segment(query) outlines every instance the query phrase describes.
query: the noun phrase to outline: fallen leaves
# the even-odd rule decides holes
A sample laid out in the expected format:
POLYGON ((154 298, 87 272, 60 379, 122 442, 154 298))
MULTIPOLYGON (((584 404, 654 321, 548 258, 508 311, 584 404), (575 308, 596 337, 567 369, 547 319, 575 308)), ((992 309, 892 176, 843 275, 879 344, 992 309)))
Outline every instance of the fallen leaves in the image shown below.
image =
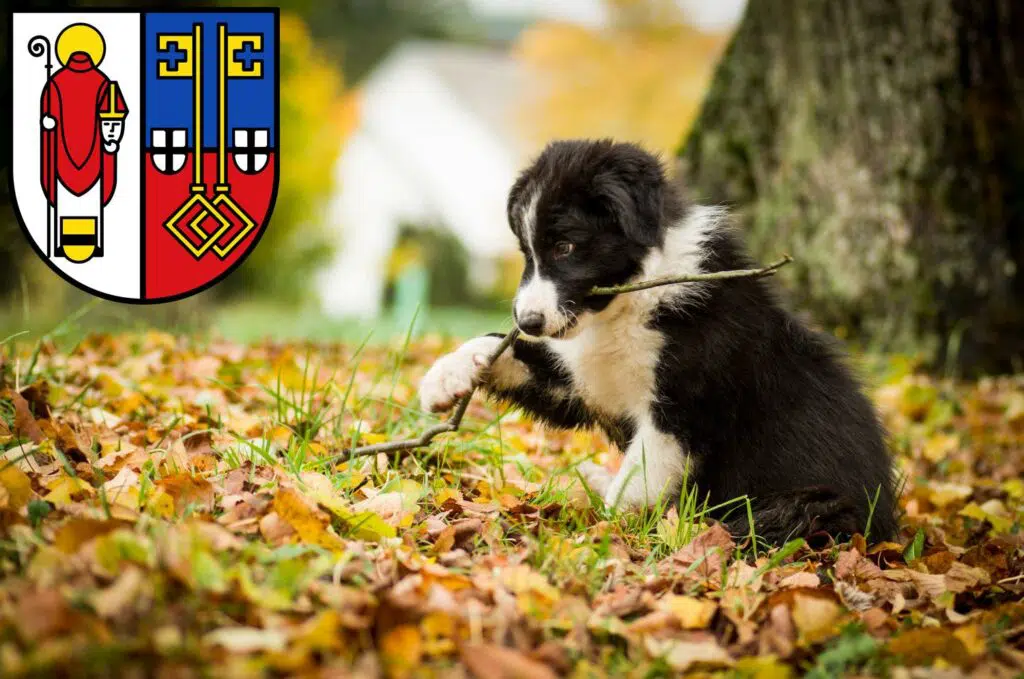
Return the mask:
POLYGON ((893 668, 954 669, 1005 677, 1024 669, 1018 647, 1024 633, 1024 482, 1024 380, 1018 377, 962 384, 898 375, 876 393, 906 476, 904 532, 896 542, 869 545, 863 538, 813 548, 798 540, 778 550, 753 549, 746 538, 673 507, 664 517, 603 514, 591 506, 572 471, 573 462, 609 448, 596 434, 544 430, 516 413, 497 419, 493 404, 473 401, 462 433, 437 441, 425 456, 331 460, 354 440, 378 442, 419 432, 427 420, 414 409, 412 384, 443 347, 436 338, 411 344, 405 357, 368 347, 355 362, 352 347, 200 342, 155 332, 134 336, 90 336, 68 355, 47 347, 30 386, 0 374, 0 622, 14 631, 0 640, 0 670, 6 676, 59 674, 105 652, 113 675, 143 667, 181 674, 411 677, 449 672, 484 678, 682 674, 763 677, 869 675, 893 668))

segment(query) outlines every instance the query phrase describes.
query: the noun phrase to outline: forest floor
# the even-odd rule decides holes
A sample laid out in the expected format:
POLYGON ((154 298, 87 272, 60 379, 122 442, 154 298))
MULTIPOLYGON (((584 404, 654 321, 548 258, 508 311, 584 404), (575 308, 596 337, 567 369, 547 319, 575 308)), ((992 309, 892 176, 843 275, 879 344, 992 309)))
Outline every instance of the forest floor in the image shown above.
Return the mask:
POLYGON ((437 421, 417 410, 415 384, 445 345, 437 338, 381 349, 333 344, 250 343, 148 333, 91 336, 62 352, 47 342, 0 354, 0 576, 0 672, 1 676, 293 676, 658 677, 686 673, 744 677, 875 675, 1021 677, 1024 666, 1024 376, 967 383, 924 377, 906 360, 875 361, 872 394, 892 434, 892 447, 905 478, 901 539, 876 545, 861 535, 844 544, 790 543, 775 551, 705 521, 701 502, 692 494, 666 513, 617 513, 583 491, 573 467, 586 458, 614 465, 618 458, 596 434, 545 431, 520 416, 475 398, 460 433, 442 437, 415 455, 338 461, 331 458, 348 445, 407 437, 437 421))

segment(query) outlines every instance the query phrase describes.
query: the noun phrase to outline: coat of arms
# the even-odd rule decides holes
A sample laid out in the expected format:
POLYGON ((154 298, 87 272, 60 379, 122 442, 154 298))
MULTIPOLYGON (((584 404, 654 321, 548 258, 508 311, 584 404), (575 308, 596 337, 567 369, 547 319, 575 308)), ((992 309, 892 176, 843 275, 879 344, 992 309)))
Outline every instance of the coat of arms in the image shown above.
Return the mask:
POLYGON ((67 280, 101 297, 129 302, 150 303, 178 299, 209 287, 240 263, 257 242, 272 212, 278 180, 278 19, 276 10, 245 11, 14 13, 12 21, 13 100, 12 191, 23 228, 41 257, 67 280))

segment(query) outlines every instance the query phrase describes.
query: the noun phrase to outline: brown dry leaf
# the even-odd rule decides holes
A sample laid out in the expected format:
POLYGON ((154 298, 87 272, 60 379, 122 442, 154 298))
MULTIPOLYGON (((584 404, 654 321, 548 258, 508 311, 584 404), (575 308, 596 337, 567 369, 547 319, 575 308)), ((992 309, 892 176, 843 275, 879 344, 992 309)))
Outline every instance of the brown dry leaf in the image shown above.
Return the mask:
POLYGON ((782 589, 793 588, 813 588, 819 586, 821 583, 819 576, 815 573, 805 572, 798 572, 784 578, 778 583, 778 587, 782 589))
POLYGON ((441 554, 451 551, 455 544, 456 530, 455 525, 450 525, 445 527, 437 537, 434 543, 434 552, 441 554))
POLYGON ((721 573, 722 566, 732 555, 735 548, 735 543, 726 529, 722 525, 716 523, 670 557, 674 563, 687 569, 696 564, 693 572, 704 578, 718 577, 721 573))
POLYGON ((161 478, 155 483, 159 488, 173 499, 175 513, 180 516, 188 509, 195 511, 207 512, 212 511, 214 504, 214 489, 210 482, 205 479, 187 474, 176 474, 161 478))
POLYGON ((50 386, 47 381, 43 380, 20 390, 20 394, 25 400, 31 413, 36 417, 42 419, 50 419, 52 410, 49 403, 50 391, 50 386))
POLYGON ((837 578, 841 580, 852 578, 860 580, 869 580, 882 577, 883 573, 879 567, 863 556, 858 550, 854 548, 840 554, 835 565, 835 573, 837 578))
POLYGON ((277 512, 270 512, 262 517, 259 521, 259 531, 263 538, 269 543, 273 545, 280 544, 292 536, 297 534, 296 530, 288 523, 281 519, 277 512))
POLYGON ((0 394, 0 399, 11 401, 14 407, 14 435, 25 437, 35 443, 39 443, 44 440, 45 436, 31 411, 27 400, 20 394, 10 389, 4 389, 0 394))
POLYGON ((696 641, 685 641, 673 639, 659 640, 653 637, 646 637, 644 641, 648 653, 653 657, 660 658, 675 670, 685 672, 697 667, 708 668, 717 668, 730 667, 734 665, 734 661, 727 651, 720 646, 714 640, 696 641))
MULTIPOLYGON (((945 576, 936 574, 928 574, 908 569, 903 571, 912 583, 919 593, 933 600, 939 598, 947 591, 945 576)), ((891 571, 887 573, 887 577, 891 577, 896 574, 891 571)))
POLYGON ((980 585, 987 585, 990 581, 990 575, 984 570, 977 567, 968 566, 959 562, 954 562, 943 575, 946 589, 951 592, 958 593, 966 591, 980 585))
POLYGON ((62 595, 53 588, 27 592, 18 600, 16 615, 12 621, 22 639, 27 642, 39 643, 50 637, 73 630, 77 621, 77 616, 62 595))
POLYGON ((783 658, 787 658, 795 651, 796 632, 789 609, 785 604, 776 604, 769 613, 768 623, 763 630, 761 640, 761 655, 774 652, 783 658))
POLYGON ((476 679, 556 679, 558 675, 548 666, 515 650, 491 644, 466 645, 461 652, 461 658, 476 679))
POLYGON ((288 639, 285 634, 276 630, 269 630, 250 627, 225 627, 210 632, 204 638, 204 642, 210 645, 219 646, 230 652, 243 654, 264 651, 273 651, 278 652, 284 650, 288 639))
POLYGON ((89 601, 94 610, 103 618, 109 618, 120 617, 137 602, 145 584, 145 574, 140 568, 129 567, 107 588, 94 593, 89 597, 89 601))

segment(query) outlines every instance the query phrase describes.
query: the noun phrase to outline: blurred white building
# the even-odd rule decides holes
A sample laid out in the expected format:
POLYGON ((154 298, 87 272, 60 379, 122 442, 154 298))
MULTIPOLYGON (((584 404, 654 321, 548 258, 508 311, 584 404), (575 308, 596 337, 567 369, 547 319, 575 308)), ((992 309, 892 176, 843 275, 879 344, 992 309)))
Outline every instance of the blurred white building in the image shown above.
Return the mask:
MULTIPOLYGON (((530 77, 506 50, 444 43, 406 43, 389 55, 361 85, 360 125, 347 142, 336 167, 335 181, 340 190, 330 205, 329 220, 341 230, 342 241, 335 261, 324 271, 317 286, 325 313, 334 316, 376 316, 381 312, 388 260, 402 224, 432 224, 452 231, 469 251, 471 284, 479 288, 490 287, 498 273, 498 260, 514 251, 515 243, 505 221, 505 198, 517 172, 537 148, 531 145, 516 123, 517 104, 525 98, 530 77)), ((545 18, 601 28, 609 18, 604 0, 469 0, 470 7, 486 24, 520 27, 545 18)), ((740 18, 747 0, 676 0, 693 24, 709 31, 729 30, 740 18)))
POLYGON ((325 313, 334 316, 376 316, 381 310, 387 261, 402 224, 436 224, 456 234, 471 255, 471 283, 483 287, 492 284, 498 272, 498 260, 515 251, 515 242, 506 224, 505 207, 507 192, 531 150, 514 121, 527 76, 513 58, 502 50, 445 43, 407 43, 393 52, 361 85, 360 124, 345 147, 336 167, 335 184, 340 188, 330 207, 329 221, 343 231, 337 259, 326 269, 317 286, 325 313))

